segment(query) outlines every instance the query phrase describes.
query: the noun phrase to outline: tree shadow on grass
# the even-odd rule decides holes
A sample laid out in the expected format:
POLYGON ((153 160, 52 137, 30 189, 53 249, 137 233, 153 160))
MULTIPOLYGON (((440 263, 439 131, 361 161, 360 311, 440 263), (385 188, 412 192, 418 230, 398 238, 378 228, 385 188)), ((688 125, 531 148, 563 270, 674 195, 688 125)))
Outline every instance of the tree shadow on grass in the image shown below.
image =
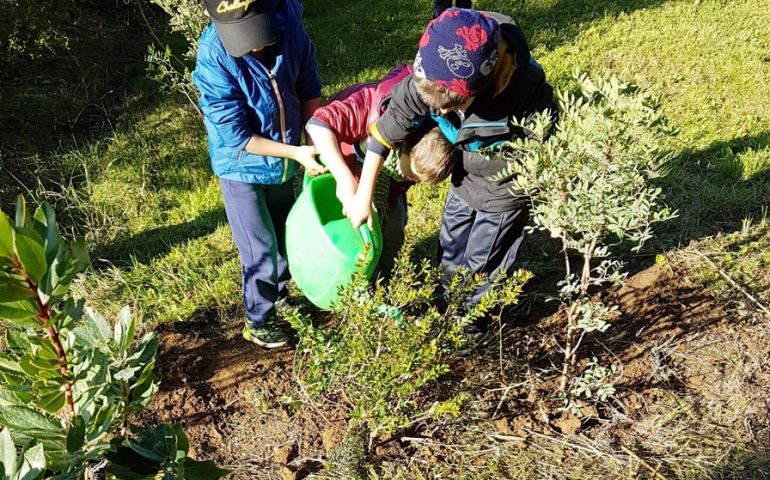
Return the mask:
POLYGON ((193 220, 187 222, 171 225, 166 225, 152 229, 143 231, 135 235, 119 239, 114 242, 98 248, 94 253, 94 257, 99 259, 96 265, 97 268, 104 268, 111 265, 122 267, 130 267, 133 262, 148 264, 155 258, 165 256, 176 246, 197 238, 211 234, 227 221, 224 210, 221 208, 206 212, 193 220))
POLYGON ((686 150, 671 162, 671 173, 661 182, 669 205, 678 212, 678 217, 657 227, 659 235, 653 244, 656 248, 667 249, 685 245, 691 241, 714 235, 718 233, 736 231, 745 219, 758 219, 766 212, 770 201, 770 132, 763 132, 755 135, 738 137, 728 141, 715 142, 703 150, 686 150))
POLYGON ((72 21, 66 32, 68 47, 34 59, 20 58, 2 58, 0 96, 3 106, 0 110, 0 130, 2 134, 0 145, 0 171, 13 173, 13 177, 0 183, 0 207, 7 210, 16 195, 23 192, 23 186, 35 186, 40 179, 47 188, 63 179, 54 161, 42 171, 38 169, 39 159, 75 149, 84 144, 113 133, 117 116, 126 111, 144 111, 158 100, 150 81, 146 78, 144 57, 150 42, 131 5, 103 3, 93 9, 75 2, 71 8, 72 21))

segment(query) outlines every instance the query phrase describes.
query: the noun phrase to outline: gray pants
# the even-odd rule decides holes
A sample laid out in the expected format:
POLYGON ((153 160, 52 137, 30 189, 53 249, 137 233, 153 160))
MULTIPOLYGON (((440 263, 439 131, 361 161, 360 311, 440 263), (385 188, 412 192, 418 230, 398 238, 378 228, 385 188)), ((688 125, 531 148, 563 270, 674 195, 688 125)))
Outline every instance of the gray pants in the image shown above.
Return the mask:
POLYGON ((405 241, 405 236, 404 231, 407 221, 407 205, 405 194, 398 197, 389 207, 381 226, 383 235, 383 249, 378 268, 378 275, 388 278, 392 272, 398 254, 405 241))

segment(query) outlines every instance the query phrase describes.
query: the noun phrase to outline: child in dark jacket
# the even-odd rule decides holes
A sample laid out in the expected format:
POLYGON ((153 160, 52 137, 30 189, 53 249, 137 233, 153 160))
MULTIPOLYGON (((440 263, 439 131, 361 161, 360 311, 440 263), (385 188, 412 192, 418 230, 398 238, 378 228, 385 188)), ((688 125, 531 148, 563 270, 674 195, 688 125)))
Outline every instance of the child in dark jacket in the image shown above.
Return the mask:
MULTIPOLYGON (((507 165, 501 160, 490 160, 482 150, 512 139, 524 137, 527 133, 511 125, 511 118, 524 118, 548 108, 555 112, 551 89, 540 66, 532 59, 523 31, 511 18, 500 14, 451 8, 430 23, 421 38, 412 74, 394 87, 388 109, 370 129, 374 140, 369 143, 358 191, 345 210, 354 225, 364 223, 370 216, 371 191, 384 157, 391 148, 397 148, 411 131, 427 121, 436 121, 450 142, 463 151, 462 163, 454 169, 442 219, 439 251, 445 284, 459 266, 465 267, 473 274, 485 274, 492 278, 499 273, 511 271, 528 219, 528 200, 522 195, 511 194, 512 178, 499 176, 507 165)), ((468 299, 469 305, 477 302, 487 287, 481 287, 468 299)))
MULTIPOLYGON (((412 72, 411 66, 399 65, 388 73, 380 82, 363 83, 348 87, 329 99, 328 103, 317 110, 307 124, 306 129, 327 166, 337 181, 337 195, 344 204, 355 194, 364 155, 367 149, 369 128, 387 108, 392 87, 412 72)), ((434 123, 426 122, 426 126, 407 135, 400 149, 390 152, 384 171, 378 179, 378 190, 383 192, 382 198, 375 198, 374 202, 382 218, 383 252, 380 262, 380 272, 386 276, 392 268, 394 260, 404 241, 404 229, 407 218, 405 193, 410 186, 417 182, 437 183, 447 178, 460 157, 460 152, 451 145, 434 123)))

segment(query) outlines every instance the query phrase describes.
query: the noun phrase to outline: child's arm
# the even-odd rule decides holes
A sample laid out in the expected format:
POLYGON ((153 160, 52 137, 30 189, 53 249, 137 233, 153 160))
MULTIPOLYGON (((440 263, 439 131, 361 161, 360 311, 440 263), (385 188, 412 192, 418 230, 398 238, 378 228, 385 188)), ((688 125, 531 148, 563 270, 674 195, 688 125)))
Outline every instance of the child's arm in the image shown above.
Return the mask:
POLYGON ((306 131, 320 154, 326 166, 335 178, 337 185, 336 194, 338 198, 344 205, 350 201, 354 195, 358 184, 353 175, 350 169, 344 160, 334 131, 324 126, 320 123, 309 123, 306 127, 306 131))
POLYGON ((358 188, 354 196, 350 201, 343 205, 343 212, 350 220, 353 226, 356 228, 366 222, 370 230, 373 228, 372 207, 377 178, 384 162, 384 156, 369 149, 366 154, 358 188))
POLYGON ((313 175, 317 175, 326 171, 325 167, 316 161, 316 156, 318 153, 315 147, 310 145, 296 146, 274 141, 268 138, 253 134, 245 146, 245 150, 251 154, 284 158, 290 158, 298 162, 308 171, 313 175))
POLYGON ((339 146, 340 142, 355 144, 367 137, 367 125, 373 98, 376 88, 376 84, 362 84, 355 90, 346 91, 343 97, 339 97, 317 110, 314 116, 306 125, 306 130, 316 146, 323 160, 337 181, 337 196, 344 205, 348 204, 352 199, 358 187, 358 183, 344 159, 339 146))
POLYGON ((372 224, 371 210, 374 193, 378 176, 389 150, 399 147, 411 129, 418 125, 431 114, 429 109, 419 98, 414 88, 412 75, 402 80, 393 88, 390 101, 386 111, 370 129, 371 137, 365 158, 364 165, 355 197, 345 207, 345 213, 355 228, 366 222, 371 228, 372 224))

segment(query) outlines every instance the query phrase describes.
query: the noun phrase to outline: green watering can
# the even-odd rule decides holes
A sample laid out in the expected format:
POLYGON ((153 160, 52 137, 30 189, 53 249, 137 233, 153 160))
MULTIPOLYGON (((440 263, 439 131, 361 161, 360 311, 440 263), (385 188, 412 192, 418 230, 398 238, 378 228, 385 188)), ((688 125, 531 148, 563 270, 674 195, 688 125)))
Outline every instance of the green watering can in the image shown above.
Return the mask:
POLYGON ((375 272, 382 250, 382 233, 378 216, 374 211, 374 230, 370 231, 366 224, 355 230, 349 220, 342 212, 343 206, 336 196, 336 180, 328 173, 313 177, 305 173, 302 192, 298 197, 288 216, 286 224, 286 247, 289 269, 298 287, 313 304, 323 309, 331 309, 338 295, 339 288, 348 285, 359 268, 363 268, 365 277, 369 279, 375 272))

